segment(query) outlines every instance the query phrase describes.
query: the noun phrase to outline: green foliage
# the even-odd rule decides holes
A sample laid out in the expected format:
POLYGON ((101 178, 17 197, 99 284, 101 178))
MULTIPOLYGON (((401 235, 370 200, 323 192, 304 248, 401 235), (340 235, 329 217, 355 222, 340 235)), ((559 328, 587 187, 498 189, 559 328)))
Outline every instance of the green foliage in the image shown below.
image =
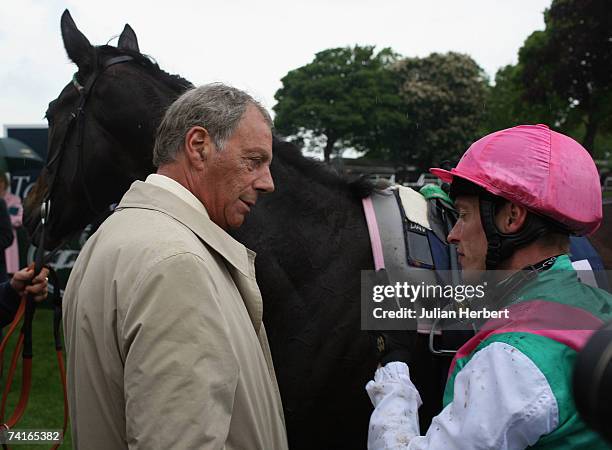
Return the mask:
POLYGON ((612 132, 612 10, 608 0, 554 0, 545 14, 546 30, 531 34, 519 52, 519 66, 520 78, 524 89, 523 100, 534 108, 548 108, 554 118, 553 125, 568 133, 581 129, 583 133, 581 140, 584 146, 592 152, 595 148, 595 139, 598 132, 612 132))
MULTIPOLYGON (((495 84, 488 89, 486 104, 483 130, 483 134, 497 130, 507 128, 522 122, 521 118, 524 110, 522 103, 522 87, 518 74, 519 70, 518 66, 512 65, 508 65, 496 71, 495 80, 495 84)), ((529 122, 528 120, 523 123, 529 122)))
POLYGON ((401 102, 397 94, 397 83, 393 73, 386 69, 398 57, 388 48, 376 53, 371 46, 353 48, 334 48, 317 53, 313 62, 290 72, 281 80, 283 85, 275 95, 275 127, 280 133, 299 137, 310 136, 326 139, 325 158, 327 162, 335 147, 354 147, 360 150, 384 150, 389 144, 390 137, 395 134, 392 130, 403 123, 405 117, 401 112, 401 102))
POLYGON ((415 164, 423 169, 439 164, 445 160, 456 160, 479 135, 481 121, 484 114, 488 85, 486 74, 470 56, 452 52, 444 54, 434 53, 424 58, 406 58, 395 64, 394 69, 400 78, 400 93, 409 121, 408 127, 403 131, 403 149, 395 155, 395 160, 415 164))
POLYGON ((374 47, 358 47, 351 48, 335 48, 318 53, 313 62, 290 72, 282 79, 283 87, 276 93, 275 128, 282 133, 299 137, 326 138, 325 156, 327 161, 334 147, 354 147, 367 153, 367 157, 417 165, 423 168, 450 158, 457 158, 477 136, 486 98, 487 82, 484 72, 469 56, 455 53, 433 54, 425 58, 409 58, 398 60, 398 56, 389 49, 374 53, 374 47))
POLYGON ((527 95, 522 82, 523 72, 523 65, 509 65, 499 69, 495 77, 495 84, 488 90, 485 114, 483 122, 482 135, 498 130, 511 127, 523 123, 543 123, 556 128, 568 122, 568 112, 563 103, 558 97, 547 91, 546 95, 546 101, 538 102, 530 102, 526 100, 527 95))

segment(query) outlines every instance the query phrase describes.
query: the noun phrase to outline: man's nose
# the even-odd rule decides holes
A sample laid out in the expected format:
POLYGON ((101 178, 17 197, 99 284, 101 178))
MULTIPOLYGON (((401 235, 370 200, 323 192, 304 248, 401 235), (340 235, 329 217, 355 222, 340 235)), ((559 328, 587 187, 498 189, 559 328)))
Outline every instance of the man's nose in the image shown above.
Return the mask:
POLYGON ((258 191, 262 193, 269 193, 273 192, 275 188, 269 166, 264 169, 264 173, 257 179, 254 187, 258 191))

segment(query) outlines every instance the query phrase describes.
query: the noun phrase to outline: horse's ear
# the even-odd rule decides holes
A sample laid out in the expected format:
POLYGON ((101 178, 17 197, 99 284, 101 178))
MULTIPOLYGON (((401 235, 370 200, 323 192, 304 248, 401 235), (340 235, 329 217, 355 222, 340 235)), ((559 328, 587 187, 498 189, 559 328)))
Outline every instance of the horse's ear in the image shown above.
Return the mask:
POLYGON ((118 44, 118 48, 123 49, 132 50, 138 52, 140 52, 136 35, 134 31, 129 24, 126 24, 123 31, 119 37, 118 44))
POLYGON ((93 47, 85 36, 79 31, 68 10, 66 9, 61 17, 61 29, 64 46, 70 59, 81 69, 89 68, 93 66, 93 47))

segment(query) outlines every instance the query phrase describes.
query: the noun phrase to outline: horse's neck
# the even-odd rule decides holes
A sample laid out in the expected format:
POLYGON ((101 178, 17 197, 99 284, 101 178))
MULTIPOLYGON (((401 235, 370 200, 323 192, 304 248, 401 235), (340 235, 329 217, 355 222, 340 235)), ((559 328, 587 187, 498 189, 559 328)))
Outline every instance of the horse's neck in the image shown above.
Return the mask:
POLYGON ((134 180, 143 180, 150 174, 156 172, 152 159, 156 131, 163 116, 163 111, 181 94, 176 89, 161 83, 150 89, 155 93, 154 97, 147 102, 152 105, 142 108, 141 114, 133 116, 134 123, 129 128, 133 130, 143 130, 135 134, 123 135, 120 131, 113 134, 118 140, 126 157, 127 164, 120 164, 120 169, 117 177, 123 178, 121 183, 124 193, 134 180))
POLYGON ((252 215, 235 235, 243 243, 257 252, 262 258, 271 260, 292 277, 309 276, 307 272, 324 272, 335 264, 356 265, 360 268, 367 269, 371 255, 366 225, 360 200, 353 195, 347 185, 329 186, 304 177, 296 177, 293 172, 290 177, 281 176, 275 179, 276 191, 260 199, 252 215))

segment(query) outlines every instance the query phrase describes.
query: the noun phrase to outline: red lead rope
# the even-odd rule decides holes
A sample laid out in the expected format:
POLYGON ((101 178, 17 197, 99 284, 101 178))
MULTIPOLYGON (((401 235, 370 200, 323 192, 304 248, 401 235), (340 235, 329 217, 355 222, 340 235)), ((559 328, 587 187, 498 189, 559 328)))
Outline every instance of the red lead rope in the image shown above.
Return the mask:
MULTIPOLYGON (((65 435, 67 428, 69 414, 67 394, 66 375, 64 364, 63 355, 61 349, 56 351, 60 374, 60 378, 62 385, 64 401, 64 417, 62 439, 65 435)), ((52 450, 56 450, 61 444, 55 444, 52 448, 52 450)))
MULTIPOLYGON (((4 423, 7 400, 11 387, 20 353, 21 353, 24 345, 24 335, 23 328, 13 352, 0 407, 0 430, 14 428, 22 417, 26 409, 29 398, 31 387, 32 365, 32 356, 23 356, 22 361, 22 377, 21 390, 19 400, 11 417, 4 423)), ((64 402, 64 413, 63 432, 62 437, 65 436, 68 422, 68 408, 66 378, 63 356, 61 348, 56 348, 56 352, 60 375, 60 380, 62 385, 64 402)), ((4 352, 10 337, 14 332, 24 315, 26 307, 26 295, 24 294, 14 319, 6 335, 0 344, 0 359, 3 359, 4 352)), ((51 450, 56 450, 60 444, 54 444, 51 450)), ((3 445, 6 450, 9 446, 3 445)))
MULTIPOLYGON (((14 319, 9 328, 7 333, 0 344, 0 360, 3 361, 3 357, 6 346, 8 341, 14 332, 22 318, 24 314, 25 308, 25 302, 22 297, 22 300, 15 315, 14 319)), ((1 416, 0 419, 1 422, 1 416)))

